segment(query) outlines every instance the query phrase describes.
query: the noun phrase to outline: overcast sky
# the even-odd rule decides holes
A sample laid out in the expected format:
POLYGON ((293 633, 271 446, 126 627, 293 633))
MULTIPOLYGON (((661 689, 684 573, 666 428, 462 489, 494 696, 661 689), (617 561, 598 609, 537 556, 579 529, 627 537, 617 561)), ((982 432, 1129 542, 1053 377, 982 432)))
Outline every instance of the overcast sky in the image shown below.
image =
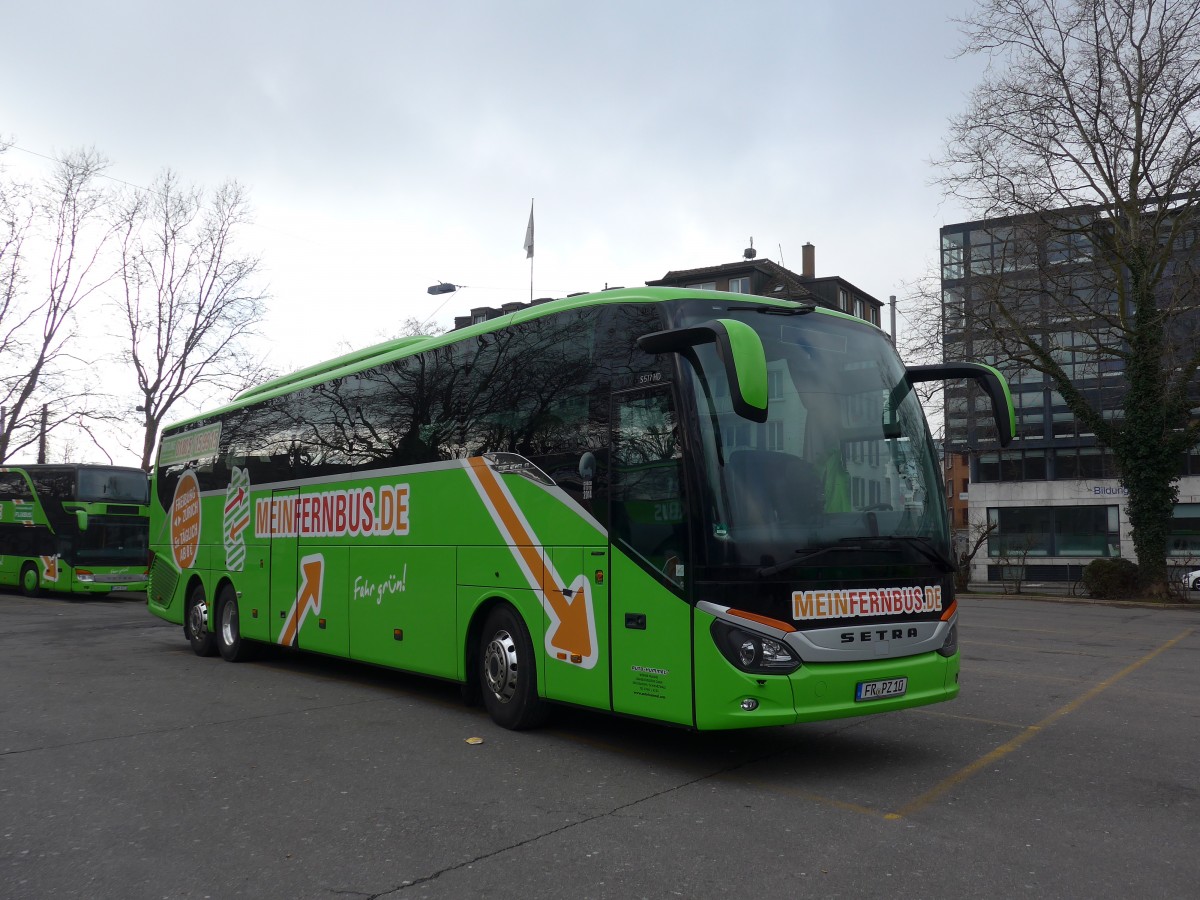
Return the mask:
POLYGON ((736 261, 752 236, 759 254, 798 270, 804 242, 816 244, 817 275, 840 275, 883 301, 920 275, 934 257, 939 226, 967 216, 929 183, 949 116, 961 109, 984 61, 953 58, 961 36, 948 16, 965 12, 962 2, 637 0, 593 3, 465 0, 318 3, 307 0, 32 2, 4 1, 0 81, 0 135, 17 143, 0 161, 10 169, 49 166, 41 157, 92 146, 110 159, 113 178, 144 186, 167 166, 189 182, 210 187, 234 178, 250 191, 257 224, 242 234, 242 249, 262 255, 270 295, 271 365, 286 371, 389 336, 406 317, 429 318, 445 328, 471 307, 530 298, 530 265, 522 248, 531 199, 536 198, 535 297, 645 283, 669 271, 736 261), (440 280, 468 286, 456 294, 432 298, 425 289, 440 280))

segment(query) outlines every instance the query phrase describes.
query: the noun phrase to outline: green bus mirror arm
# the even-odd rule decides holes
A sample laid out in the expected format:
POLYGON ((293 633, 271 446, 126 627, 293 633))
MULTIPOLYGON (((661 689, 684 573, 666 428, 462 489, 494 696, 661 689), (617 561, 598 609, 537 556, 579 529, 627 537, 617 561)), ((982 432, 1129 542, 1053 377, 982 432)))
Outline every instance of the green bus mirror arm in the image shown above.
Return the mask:
POLYGON ((730 386, 730 395, 734 412, 741 417, 757 423, 767 422, 767 372, 765 352, 757 332, 745 323, 730 319, 715 319, 694 326, 656 332, 639 337, 636 342, 640 349, 652 354, 679 352, 703 344, 714 343, 730 386))
POLYGON ((970 378, 977 381, 990 399, 997 428, 999 445, 1003 447, 1009 445, 1015 435, 1015 413, 1007 381, 997 369, 984 364, 965 362, 936 364, 906 367, 905 381, 893 388, 890 408, 894 409, 916 382, 940 381, 964 378, 970 378))

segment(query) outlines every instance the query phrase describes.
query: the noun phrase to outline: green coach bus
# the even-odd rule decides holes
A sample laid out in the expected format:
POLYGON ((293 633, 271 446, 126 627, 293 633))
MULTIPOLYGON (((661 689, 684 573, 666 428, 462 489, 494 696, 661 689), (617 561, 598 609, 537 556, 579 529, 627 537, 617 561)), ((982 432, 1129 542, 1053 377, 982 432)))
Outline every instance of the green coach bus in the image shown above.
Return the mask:
POLYGON ((113 591, 145 590, 147 574, 149 520, 148 515, 149 479, 142 469, 101 465, 65 464, 0 467, 0 585, 15 586, 31 597, 45 590, 75 594, 107 594, 113 591))
POLYGON ((434 337, 405 338, 359 351, 246 390, 227 406, 164 429, 152 481, 149 610, 182 628, 196 653, 239 661, 265 642, 455 680, 505 728, 535 726, 555 702, 703 729, 750 727, 859 715, 948 700, 958 693, 959 660, 948 526, 939 465, 913 384, 946 378, 973 377, 991 399, 1002 443, 1012 437, 1013 417, 1008 388, 995 369, 969 364, 905 368, 883 332, 860 320, 810 304, 711 291, 643 287, 516 305, 501 316, 434 337))

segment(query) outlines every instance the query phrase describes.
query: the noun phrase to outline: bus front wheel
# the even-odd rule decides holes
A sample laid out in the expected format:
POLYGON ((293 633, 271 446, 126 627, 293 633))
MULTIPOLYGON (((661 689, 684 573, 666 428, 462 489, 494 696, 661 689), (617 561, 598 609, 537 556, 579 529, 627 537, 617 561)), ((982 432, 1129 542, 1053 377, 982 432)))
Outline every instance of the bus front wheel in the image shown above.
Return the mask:
POLYGON ((212 656, 216 651, 216 636, 208 629, 208 605, 203 586, 198 584, 189 592, 186 602, 184 620, 184 632, 194 652, 201 657, 212 656))
POLYGON ((519 730, 534 727, 544 721, 548 712, 548 704, 538 696, 533 645, 521 617, 513 607, 506 604, 495 607, 487 616, 480 642, 479 671, 483 702, 493 720, 504 728, 519 730))
POLYGON ((27 562, 21 571, 20 580, 21 593, 28 597, 37 597, 40 593, 40 581, 36 564, 27 562))
POLYGON ((229 662, 240 662, 249 659, 251 655, 250 642, 243 640, 240 631, 240 622, 238 605, 236 595, 230 586, 226 586, 217 594, 217 644, 221 657, 229 662))

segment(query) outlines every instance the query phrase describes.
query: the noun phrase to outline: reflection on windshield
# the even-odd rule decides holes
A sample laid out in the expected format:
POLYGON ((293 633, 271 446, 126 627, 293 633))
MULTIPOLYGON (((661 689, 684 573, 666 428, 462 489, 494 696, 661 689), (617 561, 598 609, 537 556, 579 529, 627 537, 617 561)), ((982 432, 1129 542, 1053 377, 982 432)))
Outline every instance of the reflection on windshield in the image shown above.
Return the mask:
POLYGON ((748 312, 735 314, 756 328, 763 340, 768 364, 769 416, 764 424, 751 423, 733 413, 723 369, 712 346, 696 348, 701 370, 692 376, 705 450, 710 559, 768 567, 812 550, 856 538, 926 538, 937 553, 946 553, 945 522, 939 475, 920 404, 910 391, 895 411, 888 408, 891 390, 903 377, 903 365, 881 332, 825 315, 782 318, 748 312))
POLYGON ((74 542, 73 564, 108 565, 135 564, 144 563, 147 556, 149 531, 148 522, 143 518, 127 517, 93 516, 89 521, 87 530, 80 533, 74 542))
POLYGON ((148 503, 148 479, 145 473, 137 470, 123 469, 85 468, 78 471, 78 499, 82 501, 97 501, 115 503, 128 503, 140 505, 148 503))

